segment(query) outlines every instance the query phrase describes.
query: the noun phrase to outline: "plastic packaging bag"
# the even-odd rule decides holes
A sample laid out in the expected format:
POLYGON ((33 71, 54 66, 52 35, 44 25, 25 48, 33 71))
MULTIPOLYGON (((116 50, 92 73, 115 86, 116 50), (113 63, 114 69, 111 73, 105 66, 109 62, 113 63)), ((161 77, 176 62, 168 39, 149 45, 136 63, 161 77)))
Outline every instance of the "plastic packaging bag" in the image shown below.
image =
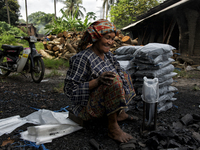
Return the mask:
POLYGON ((163 83, 159 83, 159 88, 166 86, 168 86, 172 84, 173 82, 173 78, 171 78, 167 80, 162 82, 163 83))
POLYGON ((161 88, 159 88, 159 94, 162 95, 166 94, 166 93, 178 91, 178 89, 176 87, 172 86, 165 86, 161 88))
POLYGON ((174 59, 170 58, 168 58, 168 60, 160 62, 159 63, 154 65, 155 64, 148 64, 150 63, 147 64, 143 63, 135 62, 136 68, 139 70, 157 70, 164 67, 168 65, 172 62, 175 61, 174 59))
POLYGON ((144 77, 144 81, 142 89, 142 94, 141 96, 144 102, 145 101, 147 103, 154 103, 158 102, 159 96, 159 89, 158 80, 157 78, 151 79, 147 79, 147 77, 144 77))
POLYGON ((173 105, 172 102, 169 102, 165 103, 165 105, 159 108, 158 109, 157 111, 158 113, 163 112, 171 108, 172 108, 173 105))
POLYGON ((136 71, 135 75, 140 77, 140 76, 155 77, 159 78, 160 77, 166 74, 170 74, 169 73, 174 71, 174 67, 171 63, 170 65, 168 65, 165 67, 158 70, 142 70, 136 71))
POLYGON ((142 47, 143 46, 133 46, 129 45, 131 46, 122 46, 115 50, 114 53, 114 54, 119 55, 133 54, 134 54, 136 50, 142 47))
POLYGON ((130 60, 134 57, 133 56, 132 54, 128 54, 124 55, 114 55, 114 57, 118 60, 130 60))
POLYGON ((173 56, 173 54, 172 50, 176 49, 170 45, 166 44, 156 43, 150 43, 138 49, 134 54, 134 59, 137 59, 138 61, 142 60, 142 59, 147 61, 148 62, 153 64, 157 64, 159 62, 164 61, 173 56))
POLYGON ((127 67, 130 61, 127 60, 125 61, 120 60, 118 61, 122 69, 123 68, 125 70, 127 70, 127 67))
POLYGON ((174 95, 174 93, 172 92, 170 92, 165 94, 161 96, 160 96, 158 100, 160 106, 160 102, 163 101, 170 100, 174 95))

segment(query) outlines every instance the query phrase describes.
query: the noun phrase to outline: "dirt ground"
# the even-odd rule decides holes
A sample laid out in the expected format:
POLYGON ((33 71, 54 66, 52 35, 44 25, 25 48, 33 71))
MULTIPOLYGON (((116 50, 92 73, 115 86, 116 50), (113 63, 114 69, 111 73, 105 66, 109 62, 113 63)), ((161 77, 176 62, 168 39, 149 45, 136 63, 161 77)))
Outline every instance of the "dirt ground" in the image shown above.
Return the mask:
MULTIPOLYGON (((142 132, 141 130, 143 117, 142 108, 139 104, 142 104, 138 97, 133 98, 134 102, 133 108, 127 112, 139 118, 133 121, 124 121, 119 123, 120 127, 126 132, 127 132, 136 138, 135 149, 140 150, 169 149, 175 148, 183 149, 200 149, 200 143, 198 135, 200 132, 200 110, 200 71, 192 72, 190 74, 199 74, 194 78, 184 79, 186 78, 174 78, 174 82, 172 85, 178 88, 178 92, 173 96, 177 98, 177 100, 173 102, 173 107, 167 111, 157 114, 157 129, 154 131, 148 131, 142 132), (173 129, 175 123, 179 122, 181 118, 188 114, 193 116, 194 120, 182 128, 177 130, 173 129), (197 133, 197 137, 195 139, 193 133, 197 133)), ((33 83, 30 77, 27 78, 22 75, 11 75, 4 79, 0 79, 0 119, 1 119, 17 115, 24 117, 36 111, 34 108, 53 110, 51 111, 58 110, 69 105, 69 101, 64 96, 63 92, 58 92, 55 88, 59 88, 63 82, 65 77, 65 72, 62 72, 62 75, 44 79, 44 81, 39 84, 33 83)), ((119 143, 111 139, 107 135, 107 122, 105 118, 87 122, 83 129, 62 137, 55 139, 50 143, 43 144, 48 150, 93 150, 94 148, 89 142, 90 139, 95 139, 99 144, 103 145, 105 150, 115 150, 119 149, 119 143)), ((25 124, 7 135, 0 136, 0 145, 2 145, 4 141, 14 140, 12 145, 8 144, 5 146, 1 146, 0 150, 3 149, 17 149, 46 149, 43 147, 37 148, 29 146, 23 147, 24 141, 20 140, 19 132, 26 131, 28 126, 33 126, 33 124, 25 124)))

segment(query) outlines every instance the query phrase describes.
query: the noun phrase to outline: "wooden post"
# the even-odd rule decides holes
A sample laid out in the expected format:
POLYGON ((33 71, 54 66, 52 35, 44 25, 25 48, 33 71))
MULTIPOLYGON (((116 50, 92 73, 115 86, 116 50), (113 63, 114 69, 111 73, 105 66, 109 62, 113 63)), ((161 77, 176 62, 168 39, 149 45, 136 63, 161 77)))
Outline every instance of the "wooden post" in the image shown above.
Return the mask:
POLYGON ((167 37, 173 23, 174 23, 174 19, 173 17, 168 28, 165 35, 164 34, 163 42, 164 44, 167 37))
POLYGON ((186 17, 188 21, 187 21, 189 38, 189 42, 188 45, 189 43, 188 47, 189 53, 190 56, 194 55, 194 50, 195 38, 197 25, 197 21, 199 17, 199 12, 195 10, 190 9, 186 9, 186 11, 184 11, 186 17))
POLYGON ((170 30, 168 38, 166 44, 170 44, 169 43, 171 36, 173 29, 174 31, 174 27, 176 23, 175 21, 174 21, 170 30))

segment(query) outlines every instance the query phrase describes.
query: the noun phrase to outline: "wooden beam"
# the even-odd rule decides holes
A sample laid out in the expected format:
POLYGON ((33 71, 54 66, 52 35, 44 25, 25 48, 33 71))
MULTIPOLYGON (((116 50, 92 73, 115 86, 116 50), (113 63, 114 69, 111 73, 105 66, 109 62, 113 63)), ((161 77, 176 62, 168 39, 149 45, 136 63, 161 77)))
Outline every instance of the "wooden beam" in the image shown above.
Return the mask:
POLYGON ((195 40, 196 30, 197 24, 197 20, 199 16, 199 12, 195 10, 192 10, 187 8, 185 12, 184 10, 185 14, 185 15, 187 19, 187 23, 189 31, 188 30, 189 34, 189 44, 188 48, 189 52, 190 55, 194 55, 194 46, 195 40))
POLYGON ((164 36, 162 43, 165 43, 165 41, 167 37, 171 27, 174 21, 174 19, 173 17, 168 28, 165 35, 164 36))
POLYGON ((172 32, 174 29, 175 24, 176 24, 175 20, 174 20, 169 32, 169 36, 168 36, 166 44, 167 43, 168 45, 171 37, 172 32))

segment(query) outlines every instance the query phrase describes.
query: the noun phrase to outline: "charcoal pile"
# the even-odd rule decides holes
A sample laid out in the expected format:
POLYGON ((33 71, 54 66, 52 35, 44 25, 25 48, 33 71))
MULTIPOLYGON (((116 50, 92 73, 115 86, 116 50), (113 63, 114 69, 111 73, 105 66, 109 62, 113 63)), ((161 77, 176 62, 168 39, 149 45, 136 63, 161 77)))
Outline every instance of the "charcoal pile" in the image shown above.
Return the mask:
POLYGON ((183 116, 178 120, 171 125, 168 125, 164 123, 161 123, 157 130, 149 132, 148 133, 143 135, 145 139, 148 139, 144 142, 149 149, 170 150, 196 150, 200 148, 200 136, 199 132, 200 126, 200 116, 196 114, 185 114, 187 115, 183 116))
MULTIPOLYGON (((77 53, 77 50, 78 44, 81 39, 83 35, 83 32, 69 32, 65 31, 55 35, 51 35, 47 36, 47 38, 48 40, 43 41, 44 49, 43 51, 42 49, 38 52, 43 55, 43 57, 51 59, 60 59, 58 58, 68 59, 77 53)), ((138 43, 138 38, 134 39, 134 40, 129 36, 125 36, 119 31, 117 36, 115 36, 114 41, 114 43, 111 49, 109 50, 112 52, 116 50, 118 48, 122 46, 133 45, 137 45, 138 43)), ((92 45, 89 42, 88 47, 92 45)))

